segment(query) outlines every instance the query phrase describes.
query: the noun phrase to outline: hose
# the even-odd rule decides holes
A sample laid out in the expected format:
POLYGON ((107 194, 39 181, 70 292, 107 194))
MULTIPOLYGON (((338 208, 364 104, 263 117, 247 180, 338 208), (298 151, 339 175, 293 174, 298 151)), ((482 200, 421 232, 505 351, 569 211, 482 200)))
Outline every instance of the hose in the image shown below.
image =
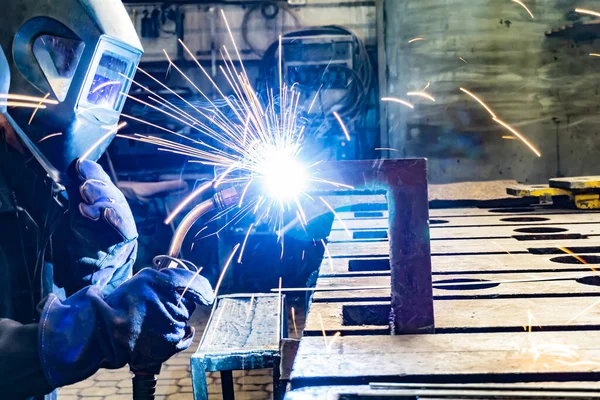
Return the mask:
MULTIPOLYGON (((217 192, 213 197, 195 206, 183 219, 178 226, 171 241, 169 249, 168 255, 154 257, 159 261, 154 263, 160 268, 174 268, 186 264, 186 261, 178 259, 184 240, 192 226, 201 218, 208 213, 214 211, 222 211, 232 206, 236 205, 239 200, 238 190, 234 187, 217 192)), ((155 400, 155 396, 157 381, 156 376, 160 371, 161 367, 160 365, 151 369, 140 371, 131 371, 135 374, 132 379, 133 391, 133 400, 155 400)))

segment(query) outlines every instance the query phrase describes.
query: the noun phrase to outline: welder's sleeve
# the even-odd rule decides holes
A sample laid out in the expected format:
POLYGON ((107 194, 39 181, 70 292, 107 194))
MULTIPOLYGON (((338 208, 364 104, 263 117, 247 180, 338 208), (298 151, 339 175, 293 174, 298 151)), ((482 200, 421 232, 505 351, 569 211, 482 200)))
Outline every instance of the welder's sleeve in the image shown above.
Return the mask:
POLYGON ((74 183, 67 188, 70 202, 67 232, 62 234, 62 243, 54 248, 67 248, 64 254, 53 254, 58 271, 58 283, 65 288, 69 296, 87 285, 94 285, 100 288, 104 295, 108 295, 120 284, 130 278, 137 253, 137 239, 138 235, 132 213, 123 194, 112 182, 100 165, 87 159, 75 162, 71 179, 74 183))
POLYGON ((43 395, 53 390, 45 377, 39 357, 38 348, 38 324, 23 325, 15 321, 7 319, 0 319, 0 397, 4 399, 20 399, 43 395))

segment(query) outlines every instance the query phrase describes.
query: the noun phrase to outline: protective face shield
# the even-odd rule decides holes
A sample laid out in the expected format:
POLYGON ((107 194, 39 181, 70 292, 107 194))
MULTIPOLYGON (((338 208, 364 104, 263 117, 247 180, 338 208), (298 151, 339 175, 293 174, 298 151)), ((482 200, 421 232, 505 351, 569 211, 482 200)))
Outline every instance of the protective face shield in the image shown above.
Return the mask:
POLYGON ((42 97, 57 100, 59 104, 45 104, 46 108, 0 107, 12 126, 52 179, 61 183, 66 181, 66 169, 72 162, 93 148, 87 159, 96 161, 107 148, 115 134, 121 111, 133 77, 143 50, 131 20, 120 0, 20 0, 3 2, 1 10, 0 41, 0 103, 6 104, 6 93, 42 97), (107 138, 95 147, 103 137, 107 138), (106 137, 112 131, 112 136, 106 137))

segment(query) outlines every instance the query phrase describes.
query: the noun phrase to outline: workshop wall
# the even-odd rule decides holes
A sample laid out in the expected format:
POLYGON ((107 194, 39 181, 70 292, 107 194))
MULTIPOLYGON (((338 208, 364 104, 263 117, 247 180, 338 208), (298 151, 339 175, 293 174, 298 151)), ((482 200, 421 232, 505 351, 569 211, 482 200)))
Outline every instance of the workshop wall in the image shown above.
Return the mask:
POLYGON ((600 150, 599 99, 600 58, 589 56, 594 52, 600 52, 600 23, 590 17, 575 13, 575 7, 598 7, 598 1, 550 0, 532 0, 524 1, 534 15, 534 19, 517 3, 507 0, 382 0, 385 21, 382 25, 386 62, 384 86, 389 95, 407 99, 407 91, 420 91, 430 82, 427 92, 435 97, 435 103, 423 98, 410 97, 417 104, 413 110, 397 104, 386 103, 388 129, 383 133, 382 146, 398 149, 391 156, 414 157, 428 157, 430 178, 434 182, 489 179, 513 179, 534 183, 543 182, 552 176, 594 175, 600 173, 600 169, 595 161, 600 150), (538 157, 519 140, 502 138, 513 134, 500 127, 478 103, 460 91, 460 86, 470 90, 481 97, 494 111, 499 118, 517 129, 539 148, 542 156, 538 157), (416 36, 424 39, 409 43, 416 36), (574 27, 560 28, 575 23, 574 27))
MULTIPOLYGON (((293 6, 284 1, 274 2, 237 2, 233 5, 223 4, 205 4, 171 5, 167 8, 184 15, 183 26, 184 42, 201 61, 220 59, 219 48, 223 45, 231 46, 227 30, 220 13, 222 9, 226 15, 236 42, 244 60, 260 60, 264 50, 282 34, 308 27, 314 27, 328 25, 340 25, 352 30, 357 36, 368 44, 374 45, 376 36, 375 15, 375 2, 356 0, 306 0, 304 5, 293 6), (263 14, 261 4, 277 3, 279 9, 271 18, 269 12, 276 12, 268 8, 263 14)), ((151 18, 153 10, 162 10, 160 1, 155 3, 131 4, 126 6, 142 39, 142 43, 145 49, 144 62, 165 60, 163 49, 171 56, 175 57, 178 53, 178 49, 175 20, 168 20, 159 28, 159 38, 152 38, 142 34, 145 13, 151 18)), ((179 54, 189 60, 189 55, 179 50, 179 54)))
MULTIPOLYGON (((187 76, 192 82, 212 99, 220 97, 194 60, 177 41, 180 37, 225 94, 230 94, 229 84, 218 68, 224 67, 220 50, 226 44, 233 59, 238 59, 220 11, 225 13, 238 49, 251 82, 260 90, 265 90, 267 80, 265 71, 277 62, 272 53, 263 58, 266 48, 278 40, 279 35, 327 25, 336 25, 349 30, 366 50, 372 59, 376 60, 376 32, 375 1, 346 0, 264 1, 237 1, 233 4, 198 2, 202 4, 179 4, 172 2, 141 3, 130 0, 126 5, 145 50, 140 67, 180 94, 193 101, 205 101, 191 83, 168 64, 165 52, 187 76), (259 75, 266 83, 256 82, 259 75)), ((315 107, 315 113, 323 111, 314 122, 315 127, 310 129, 311 153, 317 153, 323 159, 372 158, 379 141, 379 122, 375 65, 365 70, 365 58, 349 54, 350 59, 355 56, 353 69, 359 71, 358 80, 351 74, 330 73, 331 79, 343 82, 339 89, 327 83, 319 98, 319 104, 325 103, 325 107, 315 107), (343 132, 331 113, 331 108, 337 107, 355 139, 346 143, 343 132), (362 148, 370 149, 371 154, 363 154, 362 148), (361 94, 357 88, 366 88, 367 93, 361 94), (340 110, 348 110, 346 116, 340 110), (368 84, 365 75, 369 76, 368 84)), ((135 143, 126 143, 114 142, 111 151, 120 174, 152 169, 162 173, 173 172, 184 162, 183 157, 166 159, 153 146, 135 143), (150 166, 143 160, 151 160, 150 166), (160 162, 151 161, 158 157, 160 162)), ((126 104, 125 112, 178 131, 176 122, 149 108, 130 101, 126 104)), ((303 89, 307 99, 315 99, 310 89, 318 90, 321 74, 314 80, 310 73, 304 77, 313 87, 303 89)), ((318 74, 320 69, 327 65, 328 59, 313 71, 314 59, 296 55, 312 74, 318 74)), ((140 72, 135 79, 153 91, 165 90, 140 72)), ((143 133, 144 126, 129 126, 130 130, 143 133)), ((144 96, 143 91, 134 86, 133 90, 144 96)), ((316 36, 318 32, 314 31, 306 35, 316 36)))

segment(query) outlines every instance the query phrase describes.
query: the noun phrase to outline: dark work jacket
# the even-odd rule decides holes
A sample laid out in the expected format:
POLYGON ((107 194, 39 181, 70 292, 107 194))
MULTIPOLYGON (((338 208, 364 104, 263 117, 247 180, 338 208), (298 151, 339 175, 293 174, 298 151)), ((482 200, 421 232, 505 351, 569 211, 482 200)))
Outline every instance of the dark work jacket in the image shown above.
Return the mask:
MULTIPOLYGON (((67 208, 60 199, 58 186, 48 179, 35 160, 28 159, 7 146, 0 134, 0 399, 26 399, 32 397, 50 399, 56 398, 44 375, 38 355, 38 319, 46 297, 52 292, 61 298, 72 293, 86 286, 83 281, 79 281, 63 259, 67 257, 66 244, 73 236, 69 231, 67 208)), ((131 269, 132 262, 123 268, 131 269)))
MULTIPOLYGON (((50 204, 48 196, 41 193, 49 194, 51 188, 39 180, 21 156, 7 147, 5 143, 0 142, 0 347, 0 392, 2 397, 18 399, 50 392, 51 389, 44 376, 38 356, 38 313, 35 306, 53 289, 52 264, 44 264, 43 250, 44 242, 49 242, 49 231, 44 237, 42 215, 50 204)), ((58 218, 65 211, 57 203, 50 208, 49 217, 58 218)))

